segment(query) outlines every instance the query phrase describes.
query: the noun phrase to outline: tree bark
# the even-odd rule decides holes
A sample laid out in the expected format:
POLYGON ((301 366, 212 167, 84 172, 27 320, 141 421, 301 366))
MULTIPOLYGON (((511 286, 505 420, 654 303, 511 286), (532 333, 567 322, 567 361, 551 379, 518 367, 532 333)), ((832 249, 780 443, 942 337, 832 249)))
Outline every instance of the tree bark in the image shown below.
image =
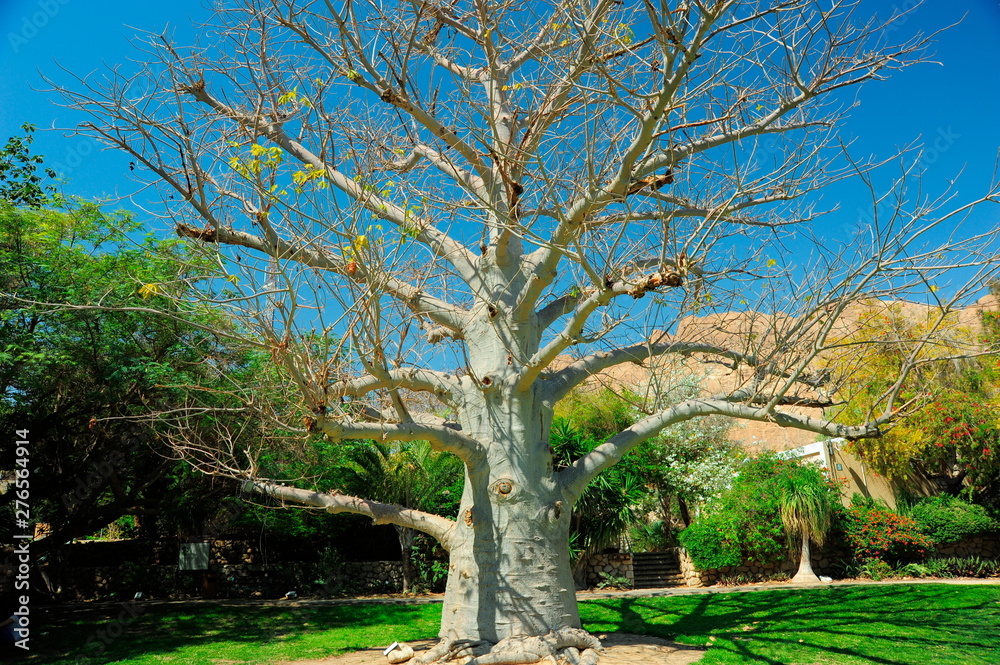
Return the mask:
POLYGON ((417 577, 417 572, 413 562, 412 551, 415 533, 412 529, 394 524, 396 530, 401 549, 402 577, 403 593, 406 594, 411 592, 417 577))
POLYGON ((678 503, 679 511, 684 528, 690 526, 692 521, 688 505, 683 497, 678 494, 678 503))
POLYGON ((481 484, 470 493, 474 501, 464 500, 453 537, 440 637, 451 640, 468 639, 495 643, 514 636, 543 635, 554 630, 580 627, 568 549, 569 510, 560 510, 557 495, 525 486, 514 479, 512 491, 503 496, 504 481, 486 488, 481 484))
POLYGON ((809 543, 810 539, 807 535, 803 535, 801 539, 800 563, 797 571, 795 575, 792 579, 793 582, 816 582, 820 581, 818 577, 814 572, 811 563, 811 556, 809 543))

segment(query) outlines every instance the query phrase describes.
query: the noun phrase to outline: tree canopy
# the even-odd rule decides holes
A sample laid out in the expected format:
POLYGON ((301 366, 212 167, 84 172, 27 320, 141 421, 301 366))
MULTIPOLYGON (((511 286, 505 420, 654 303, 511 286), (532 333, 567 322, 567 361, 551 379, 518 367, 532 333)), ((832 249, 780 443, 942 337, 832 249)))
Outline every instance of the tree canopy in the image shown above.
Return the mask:
POLYGON ((739 0, 658 2, 477 0, 321 3, 266 0, 221 8, 202 45, 188 48, 154 36, 145 76, 152 92, 139 100, 124 92, 131 77, 116 70, 63 90, 69 104, 92 116, 79 130, 131 154, 140 176, 159 184, 178 234, 193 241, 208 258, 195 283, 205 291, 204 304, 233 309, 256 345, 298 386, 306 419, 293 425, 331 440, 426 441, 463 459, 466 481, 457 520, 339 493, 290 486, 261 474, 255 450, 186 443, 217 473, 228 473, 273 496, 423 531, 439 539, 451 554, 440 645, 421 657, 425 662, 473 652, 477 663, 528 663, 556 653, 572 662, 595 663, 597 641, 580 630, 567 551, 572 509, 591 481, 638 445, 676 422, 720 414, 853 439, 879 436, 896 418, 905 379, 943 332, 950 312, 968 301, 997 270, 996 228, 982 232, 959 223, 968 206, 949 211, 901 197, 888 216, 880 210, 847 241, 818 236, 819 189, 854 175, 884 204, 871 176, 876 162, 858 162, 840 150, 837 103, 850 89, 924 58, 927 38, 890 30, 859 3, 739 0), (725 365, 732 377, 673 404, 650 400, 639 419, 562 469, 553 464, 550 437, 555 404, 596 374, 628 363, 653 364, 666 390, 685 361, 725 365), (818 358, 838 347, 843 316, 864 301, 908 298, 927 303, 937 320, 904 344, 910 353, 858 418, 836 420, 820 411, 851 386, 816 368, 818 358))

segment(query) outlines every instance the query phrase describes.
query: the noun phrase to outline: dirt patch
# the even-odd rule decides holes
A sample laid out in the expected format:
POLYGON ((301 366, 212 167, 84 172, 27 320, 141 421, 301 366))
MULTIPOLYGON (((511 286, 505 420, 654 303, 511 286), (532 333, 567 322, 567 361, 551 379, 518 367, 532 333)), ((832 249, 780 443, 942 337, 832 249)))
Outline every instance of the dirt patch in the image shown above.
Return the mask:
MULTIPOLYGON (((701 660, 705 652, 704 648, 684 645, 653 637, 622 633, 598 634, 606 650, 600 661, 600 665, 687 665, 701 660)), ((278 665, 387 665, 388 661, 382 653, 382 648, 357 651, 340 656, 311 660, 283 661, 278 665)), ((418 654, 436 644, 436 640, 408 642, 418 654)), ((457 665, 464 661, 453 661, 457 665)))

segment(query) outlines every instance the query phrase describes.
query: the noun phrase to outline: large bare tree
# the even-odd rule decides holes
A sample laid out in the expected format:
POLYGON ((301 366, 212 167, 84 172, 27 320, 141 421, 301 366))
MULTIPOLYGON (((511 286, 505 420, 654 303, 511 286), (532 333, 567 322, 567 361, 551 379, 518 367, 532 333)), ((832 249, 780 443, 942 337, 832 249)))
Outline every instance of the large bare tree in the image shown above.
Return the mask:
MULTIPOLYGON (((81 130, 131 154, 136 172, 159 184, 178 233, 215 252, 217 269, 203 275, 206 302, 233 311, 301 389, 307 428, 330 439, 425 440, 465 461, 466 481, 458 520, 317 489, 299 489, 259 475, 252 451, 184 448, 216 473, 228 473, 281 500, 357 514, 431 534, 451 553, 439 646, 421 658, 424 663, 471 651, 480 663, 527 663, 552 654, 572 662, 596 663, 599 643, 580 628, 566 541, 574 502, 594 477, 671 423, 715 414, 847 438, 877 437, 912 400, 904 377, 947 332, 949 317, 995 270, 994 236, 961 225, 969 205, 950 212, 892 187, 880 193, 870 164, 849 159, 836 128, 858 85, 925 57, 922 36, 901 43, 860 5, 806 0, 325 0, 246 0, 244 8, 221 11, 197 47, 183 48, 155 35, 149 42, 149 65, 136 75, 113 71, 63 90, 70 104, 92 114, 81 130), (666 387, 680 364, 675 358, 727 366, 727 387, 660 408, 651 396, 644 417, 565 469, 554 469, 548 438, 554 404, 590 378, 625 362, 660 367, 652 386, 666 387), (824 419, 821 408, 841 400, 836 373, 815 369, 826 348, 847 344, 839 321, 854 305, 882 299, 920 300, 933 315, 919 336, 865 342, 905 345, 907 361, 861 422, 824 419), (870 186, 873 213, 841 236, 819 234, 814 219, 843 219, 820 203, 818 189, 851 176, 870 186)), ((935 360, 983 350, 954 346, 935 360)), ((152 297, 168 297, 169 285, 147 285, 152 297)), ((904 179, 917 167, 903 158, 904 179)))

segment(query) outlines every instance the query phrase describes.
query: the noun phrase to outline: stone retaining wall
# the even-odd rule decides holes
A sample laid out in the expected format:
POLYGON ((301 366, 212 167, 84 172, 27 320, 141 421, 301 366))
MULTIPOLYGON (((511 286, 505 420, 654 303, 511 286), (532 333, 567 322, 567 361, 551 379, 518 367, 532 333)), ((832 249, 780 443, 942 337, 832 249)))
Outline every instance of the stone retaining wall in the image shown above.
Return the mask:
POLYGON ((322 571, 319 564, 297 562, 265 566, 253 564, 211 564, 209 571, 180 571, 176 564, 124 567, 112 566, 68 568, 47 571, 54 586, 61 589, 60 597, 67 600, 86 600, 119 598, 130 599, 140 590, 146 598, 180 598, 203 597, 236 598, 280 598, 292 590, 301 596, 328 597, 401 592, 402 588, 402 563, 397 561, 378 561, 374 562, 344 562, 334 571, 322 571))
POLYGON ((931 558, 962 557, 975 557, 996 559, 1000 557, 1000 534, 988 535, 969 538, 952 544, 936 546, 931 558))
MULTIPOLYGON (((737 583, 755 582, 778 578, 791 578, 798 569, 798 556, 787 555, 777 563, 760 563, 746 562, 742 565, 717 569, 697 570, 686 549, 680 547, 679 554, 681 573, 687 586, 695 587, 710 586, 726 581, 737 583)), ((814 572, 818 575, 833 576, 837 571, 837 563, 843 559, 844 553, 819 550, 813 553, 811 559, 814 572)))
POLYGON ((584 581, 588 588, 593 588, 605 580, 605 576, 621 578, 626 578, 630 581, 634 581, 634 574, 631 554, 625 553, 613 553, 609 554, 600 554, 592 555, 585 566, 584 570, 585 574, 584 581))

